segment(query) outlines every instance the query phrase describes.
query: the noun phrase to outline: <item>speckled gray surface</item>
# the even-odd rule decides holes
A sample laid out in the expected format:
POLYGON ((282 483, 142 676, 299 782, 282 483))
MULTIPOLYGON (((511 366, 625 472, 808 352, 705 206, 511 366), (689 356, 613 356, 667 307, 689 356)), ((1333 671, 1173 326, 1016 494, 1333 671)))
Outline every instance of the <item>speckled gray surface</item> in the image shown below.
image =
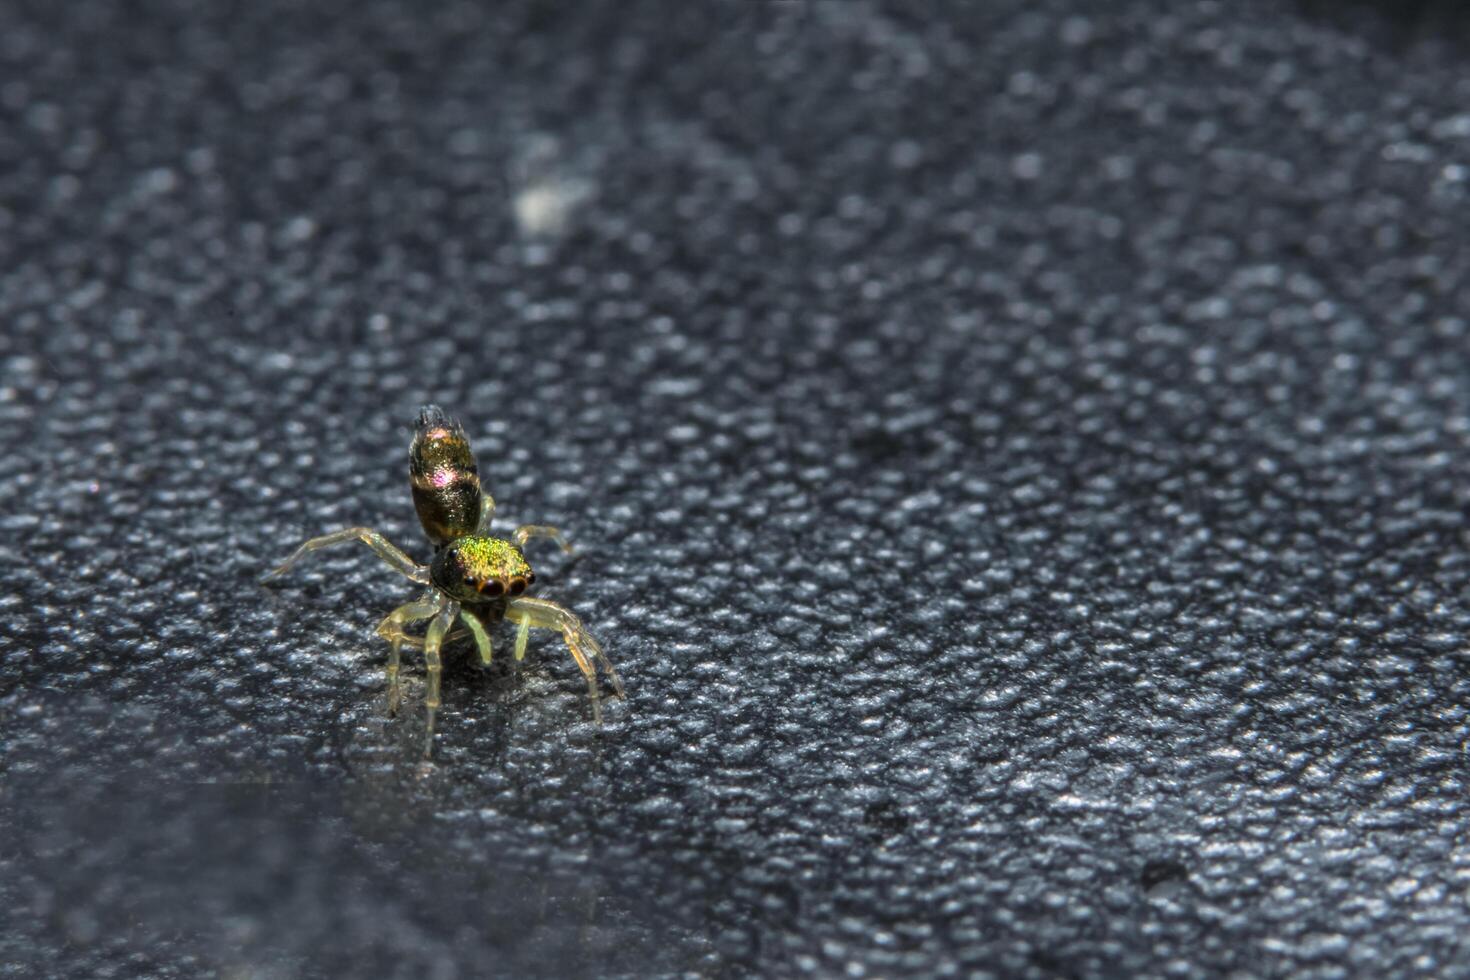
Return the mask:
POLYGON ((1470 92, 1463 48, 1365 5, 1019 2, 908 13, 904 4, 460 4, 426 16, 392 4, 66 5, 0 10, 0 765, 0 975, 13 976, 941 975, 1469 976, 1470 320, 1470 92), (419 767, 422 673, 412 671, 405 714, 387 720, 375 619, 411 591, 361 548, 325 554, 273 589, 254 580, 307 534, 367 522, 424 556, 404 477, 409 422, 430 398, 464 419, 504 518, 563 524, 580 555, 539 554, 540 593, 581 611, 621 669, 631 695, 594 731, 574 665, 543 637, 519 676, 453 659, 435 766, 419 767))

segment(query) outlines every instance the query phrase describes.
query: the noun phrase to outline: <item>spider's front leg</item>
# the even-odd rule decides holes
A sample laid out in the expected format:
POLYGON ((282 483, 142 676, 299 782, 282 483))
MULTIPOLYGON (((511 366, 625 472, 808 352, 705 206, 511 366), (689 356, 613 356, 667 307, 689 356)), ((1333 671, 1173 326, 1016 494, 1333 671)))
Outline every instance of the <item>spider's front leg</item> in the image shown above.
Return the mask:
POLYGON ((586 679, 592 706, 594 722, 601 724, 600 696, 597 680, 597 668, 601 668, 608 678, 617 697, 624 698, 624 689, 618 674, 598 643, 573 613, 561 606, 546 600, 531 598, 517 598, 508 604, 505 614, 506 619, 522 627, 517 640, 517 658, 523 652, 525 631, 529 628, 559 629, 570 652, 586 679))

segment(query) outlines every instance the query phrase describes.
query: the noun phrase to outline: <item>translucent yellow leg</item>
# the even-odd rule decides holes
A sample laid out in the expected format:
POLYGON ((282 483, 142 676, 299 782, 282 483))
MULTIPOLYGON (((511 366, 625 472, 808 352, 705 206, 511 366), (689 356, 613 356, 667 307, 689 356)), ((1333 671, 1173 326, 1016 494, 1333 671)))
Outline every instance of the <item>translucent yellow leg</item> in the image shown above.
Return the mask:
POLYGON ((367 527, 352 527, 308 540, 297 548, 289 557, 263 577, 263 582, 282 575, 310 552, 341 543, 358 540, 368 545, 382 559, 408 578, 421 584, 429 584, 428 566, 419 564, 377 532, 367 527))
POLYGON ((521 625, 523 629, 534 627, 560 630, 573 658, 586 679, 595 722, 601 724, 600 696, 597 681, 597 670, 599 666, 611 682, 615 694, 620 698, 624 697, 623 685, 615 670, 597 642, 586 630, 575 615, 560 605, 541 599, 519 598, 509 603, 504 617, 521 625))
POLYGON ((402 630, 406 624, 428 618, 440 611, 441 601, 430 594, 400 606, 381 621, 376 632, 390 643, 390 655, 387 669, 388 685, 388 712, 390 716, 396 714, 400 700, 399 672, 400 668, 400 650, 405 641, 414 641, 402 630))
POLYGON ((477 535, 488 535, 496 506, 493 497, 487 492, 482 493, 481 507, 477 522, 477 535))
POLYGON ((562 532, 556 527, 549 525, 521 525, 514 531, 512 536, 517 546, 523 549, 529 540, 536 538, 547 538, 552 540, 566 553, 571 553, 572 549, 562 532))
POLYGON ((440 687, 442 671, 442 662, 440 656, 440 647, 445 634, 459 612, 459 603, 450 600, 442 606, 431 622, 424 640, 424 646, 428 683, 425 701, 426 717, 425 759, 432 755, 432 750, 436 715, 440 702, 440 687))

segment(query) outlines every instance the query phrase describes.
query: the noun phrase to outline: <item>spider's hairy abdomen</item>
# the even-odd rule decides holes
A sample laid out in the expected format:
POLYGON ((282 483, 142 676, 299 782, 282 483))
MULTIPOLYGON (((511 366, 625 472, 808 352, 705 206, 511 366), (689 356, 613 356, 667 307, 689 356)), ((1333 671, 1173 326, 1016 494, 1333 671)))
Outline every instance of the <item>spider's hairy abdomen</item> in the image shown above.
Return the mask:
POLYGON ((410 472, 413 500, 423 529, 437 549, 458 538, 474 533, 478 524, 483 496, 475 457, 462 427, 435 405, 427 405, 421 409, 410 451, 410 472))

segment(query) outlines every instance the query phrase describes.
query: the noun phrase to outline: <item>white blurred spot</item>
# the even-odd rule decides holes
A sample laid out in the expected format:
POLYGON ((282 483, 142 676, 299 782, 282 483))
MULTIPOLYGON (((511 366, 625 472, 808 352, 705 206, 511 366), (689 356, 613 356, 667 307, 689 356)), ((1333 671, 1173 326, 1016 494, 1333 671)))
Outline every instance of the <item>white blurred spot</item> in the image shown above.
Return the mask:
POLYGON ((525 140, 512 171, 512 210, 519 229, 524 236, 534 238, 557 236, 566 230, 579 207, 592 197, 595 187, 592 181, 572 173, 559 140, 548 134, 536 134, 525 140))
POLYGON ((516 193, 513 203, 515 217, 521 233, 529 237, 541 237, 561 234, 566 228, 576 208, 591 196, 590 182, 579 180, 550 179, 524 187, 516 193))

